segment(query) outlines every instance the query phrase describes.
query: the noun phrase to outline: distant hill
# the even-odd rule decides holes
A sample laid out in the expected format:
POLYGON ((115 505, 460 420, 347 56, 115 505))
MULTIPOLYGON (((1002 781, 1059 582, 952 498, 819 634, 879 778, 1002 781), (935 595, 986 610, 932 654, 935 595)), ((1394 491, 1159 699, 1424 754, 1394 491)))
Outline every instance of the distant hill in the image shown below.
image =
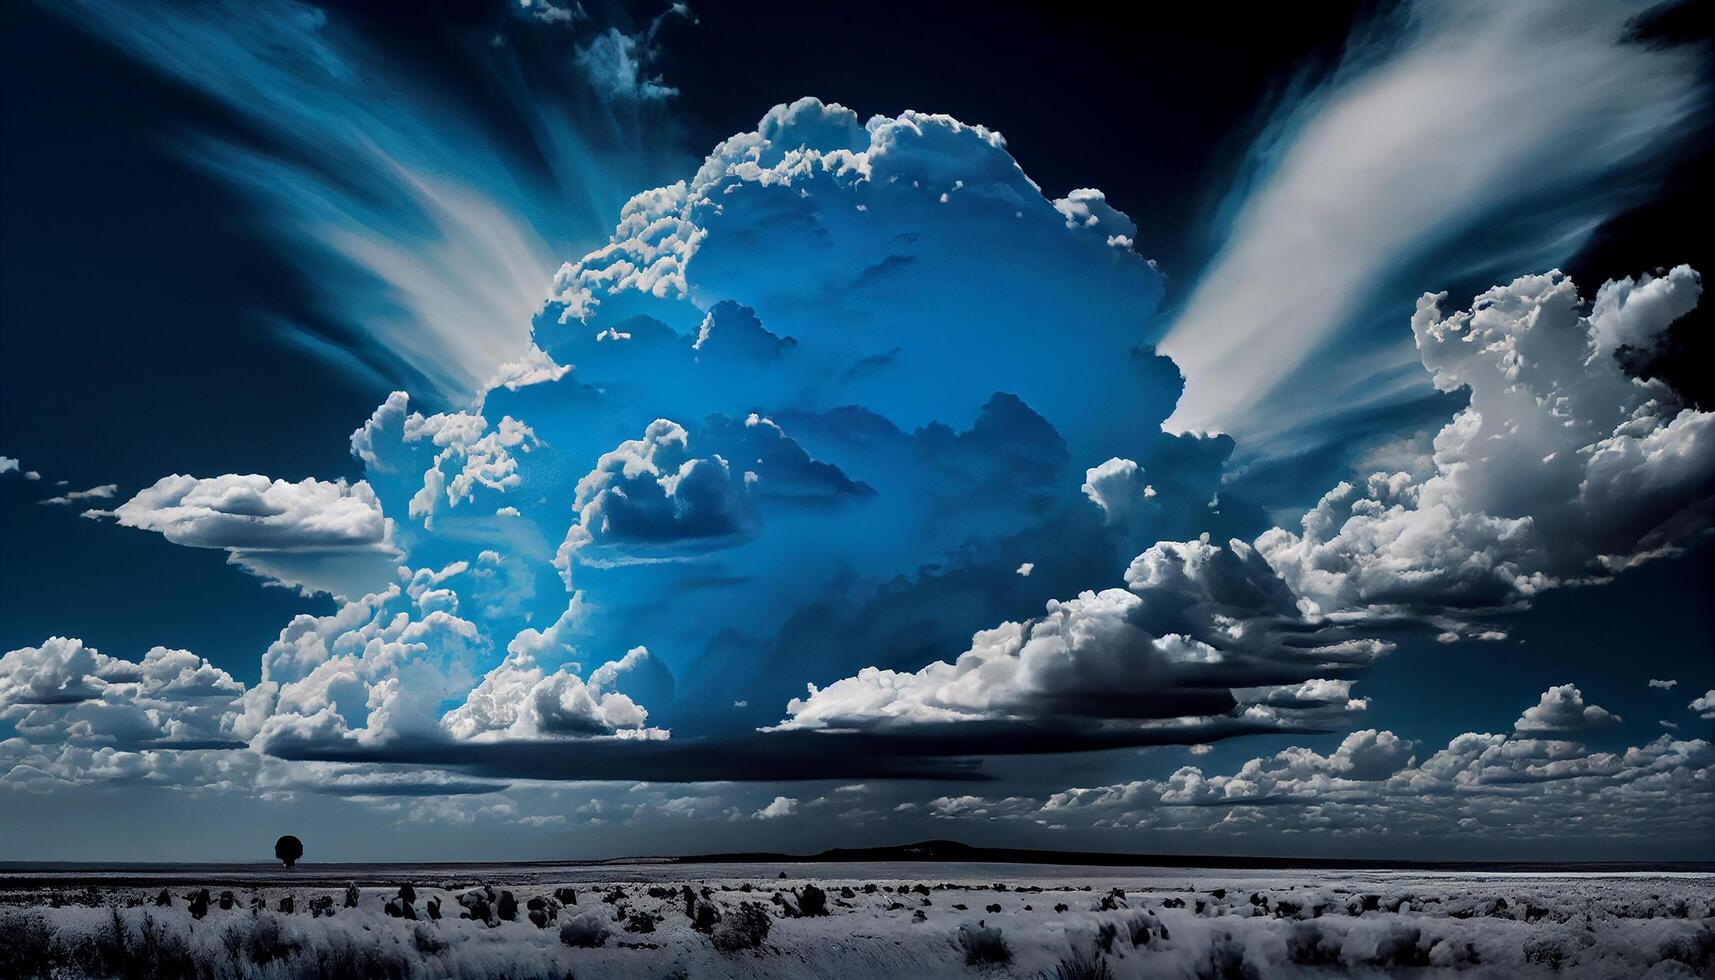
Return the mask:
POLYGON ((834 848, 813 854, 801 855, 767 852, 741 852, 677 857, 678 863, 935 862, 1047 864, 1089 866, 1236 869, 1371 869, 1504 870, 1508 869, 1600 871, 1608 870, 1669 869, 1678 863, 1640 862, 1449 862, 1345 858, 1162 854, 981 847, 953 840, 938 839, 911 843, 860 848, 834 848))

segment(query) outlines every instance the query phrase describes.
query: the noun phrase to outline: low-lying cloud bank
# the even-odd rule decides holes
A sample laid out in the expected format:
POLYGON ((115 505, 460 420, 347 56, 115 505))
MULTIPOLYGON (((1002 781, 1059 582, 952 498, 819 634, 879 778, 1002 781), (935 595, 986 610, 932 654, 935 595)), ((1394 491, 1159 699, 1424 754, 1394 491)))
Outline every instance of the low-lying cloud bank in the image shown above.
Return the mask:
MULTIPOLYGON (((1669 734, 1620 751, 1597 751, 1573 741, 1533 736, 1522 728, 1513 734, 1472 732, 1455 736, 1442 748, 1433 748, 1384 730, 1355 730, 1327 755, 1299 746, 1247 761, 1232 773, 1208 773, 1196 766, 1183 766, 1169 777, 1065 790, 1043 798, 948 796, 930 802, 930 812, 939 817, 1029 821, 1055 829, 1123 829, 1208 835, 1234 835, 1255 832, 1319 836, 1354 834, 1395 838, 1476 835, 1521 839, 1567 835, 1637 839, 1664 834, 1693 838, 1707 829, 1715 799, 1715 748, 1705 739, 1676 739, 1669 734)), ((1543 706, 1564 699, 1569 685, 1543 694, 1543 706)), ((1592 704, 1583 711, 1608 714, 1592 704)))

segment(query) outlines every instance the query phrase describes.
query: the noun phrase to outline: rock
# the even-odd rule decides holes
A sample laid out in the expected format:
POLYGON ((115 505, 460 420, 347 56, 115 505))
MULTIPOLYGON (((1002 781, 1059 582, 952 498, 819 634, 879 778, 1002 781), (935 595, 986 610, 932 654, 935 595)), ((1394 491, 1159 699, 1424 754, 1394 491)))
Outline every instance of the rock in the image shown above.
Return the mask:
POLYGON ((426 910, 430 919, 437 921, 442 918, 441 901, 439 897, 430 897, 426 904, 426 910))
POLYGON ((407 883, 400 886, 397 893, 402 902, 406 904, 414 904, 416 897, 416 893, 414 887, 407 883))
POLYGON ((335 913, 333 896, 323 895, 314 897, 309 902, 309 910, 314 918, 332 917, 335 913))
POLYGON ((569 886, 563 886, 556 889, 554 893, 554 898, 564 906, 577 906, 577 897, 575 889, 569 886))
POLYGON ((954 910, 964 911, 969 907, 962 903, 956 903, 951 906, 954 910))
POLYGON ((344 908, 354 908, 358 907, 359 901, 359 892, 355 882, 350 882, 346 887, 344 895, 344 908))
POLYGON ((200 919, 206 916, 209 908, 210 898, 208 890, 205 888, 192 895, 189 901, 189 911, 194 919, 200 919))
POLYGON ((992 903, 986 906, 986 911, 991 914, 1002 912, 1002 906, 997 903, 992 903))
POLYGON ((235 898, 233 892, 229 890, 221 891, 218 903, 219 908, 224 911, 228 911, 234 908, 235 902, 235 898))
POLYGON ((856 893, 848 886, 842 886, 840 890, 840 898, 849 899, 855 898, 856 893))
POLYGON ((518 906, 512 892, 502 890, 496 907, 496 911, 500 919, 506 921, 516 921, 518 906))
POLYGON ((926 913, 920 908, 913 913, 913 922, 923 922, 927 921, 926 913))
POLYGON ((278 909, 281 913, 292 914, 295 909, 295 903, 292 895, 289 894, 284 896, 279 900, 278 909))
POLYGON ((172 903, 171 896, 167 889, 163 888, 155 898, 154 903, 157 907, 170 907, 172 903))
POLYGON ((1057 913, 1064 913, 1069 910, 1069 906, 1063 903, 1057 903, 1054 907, 1054 911, 1057 913))

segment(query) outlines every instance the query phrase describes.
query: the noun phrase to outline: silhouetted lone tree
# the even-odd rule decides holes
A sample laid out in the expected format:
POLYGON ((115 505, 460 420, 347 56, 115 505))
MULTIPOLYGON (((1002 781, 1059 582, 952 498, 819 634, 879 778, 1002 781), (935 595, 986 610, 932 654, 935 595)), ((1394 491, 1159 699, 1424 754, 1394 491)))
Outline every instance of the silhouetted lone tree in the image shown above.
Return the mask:
POLYGON ((302 857, 304 850, 302 842, 296 837, 291 835, 287 835, 279 838, 275 844, 274 853, 289 869, 293 867, 296 861, 302 857))

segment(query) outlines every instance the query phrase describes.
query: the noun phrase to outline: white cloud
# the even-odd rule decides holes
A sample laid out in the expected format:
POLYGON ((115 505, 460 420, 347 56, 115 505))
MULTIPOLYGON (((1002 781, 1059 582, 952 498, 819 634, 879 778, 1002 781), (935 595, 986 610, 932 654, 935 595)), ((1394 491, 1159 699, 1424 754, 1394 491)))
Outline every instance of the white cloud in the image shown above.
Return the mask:
POLYGON ((782 796, 776 796, 773 801, 752 814, 753 819, 773 819, 792 815, 796 813, 799 803, 798 799, 782 796))
POLYGON ((1083 593, 1075 599, 1048 602, 1045 616, 980 632, 953 664, 937 661, 913 673, 869 667, 790 702, 781 729, 866 729, 892 731, 958 723, 1051 724, 1162 733, 1201 731, 1217 718, 1241 721, 1261 729, 1289 729, 1312 721, 1330 721, 1364 709, 1365 702, 1350 697, 1350 682, 1317 678, 1330 664, 1365 664, 1388 649, 1387 645, 1326 634, 1298 621, 1284 588, 1245 544, 1236 541, 1223 548, 1199 541, 1157 544, 1135 560, 1125 576, 1129 588, 1083 593))
POLYGON ((106 484, 79 491, 74 491, 39 501, 43 505, 67 505, 81 501, 111 499, 117 494, 117 484, 106 484))
POLYGON ((324 591, 339 595, 359 595, 387 584, 400 553, 393 542, 393 522, 383 515, 379 500, 367 482, 303 480, 295 483, 259 475, 230 475, 202 479, 180 475, 164 477, 111 512, 120 525, 157 532, 177 545, 227 550, 230 560, 255 574, 309 591, 324 591))
POLYGON ((1563 732, 1574 732, 1621 722, 1621 717, 1593 704, 1586 704, 1579 689, 1571 683, 1550 688, 1542 695, 1538 704, 1526 710, 1514 725, 1515 731, 1522 733, 1563 732))
MULTIPOLYGON (((1634 171, 1656 146, 1677 134, 1703 103, 1697 57, 1691 51, 1625 40, 1633 18, 1651 5, 1646 1, 1563 0, 1525 4, 1412 2, 1400 17, 1409 29, 1353 48, 1331 84, 1306 99, 1266 137, 1258 151, 1262 177, 1236 210, 1226 243, 1161 345, 1187 377, 1187 390, 1168 426, 1173 431, 1267 432, 1302 397, 1274 388, 1364 311, 1377 284, 1408 270, 1410 263, 1508 208, 1534 201, 1553 188, 1573 188, 1634 171)), ((1558 214, 1538 203, 1533 210, 1559 219, 1543 238, 1562 236, 1562 254, 1620 204, 1600 186, 1561 198, 1558 214)), ((1457 261, 1469 265, 1505 257, 1466 255, 1457 261)))
POLYGON ((9 723, 16 735, 0 742, 0 782, 23 788, 46 788, 57 782, 146 780, 170 785, 209 784, 250 774, 255 760, 238 759, 244 743, 234 735, 245 687, 225 672, 187 651, 154 647, 138 663, 107 656, 75 639, 53 637, 38 647, 17 648, 0 657, 0 722, 9 723))
POLYGON ((1702 291, 1700 274, 1686 265, 1678 265, 1659 278, 1646 273, 1635 280, 1629 277, 1606 283, 1597 291, 1590 317, 1593 329, 1595 353, 1605 356, 1612 355, 1621 345, 1649 350, 1669 324, 1690 311, 1697 305, 1702 291))
POLYGON ((18 471, 20 464, 18 459, 0 455, 0 475, 11 472, 18 471))
POLYGON ((1699 713, 1699 717, 1705 720, 1715 719, 1715 689, 1712 689, 1692 701, 1688 706, 1689 710, 1699 713))
POLYGON ((1116 457, 1087 470, 1081 490, 1089 499, 1100 507, 1109 523, 1125 525, 1131 523, 1136 513, 1146 507, 1148 501, 1156 496, 1154 488, 1145 481, 1143 471, 1135 461, 1116 457))
MULTIPOLYGON (((474 500, 478 494, 504 494, 521 486, 520 458, 542 445, 529 425, 505 415, 491 429, 488 419, 478 412, 439 413, 427 416, 410 410, 406 392, 391 393, 364 424, 350 435, 351 452, 365 463, 371 478, 382 488, 397 486, 409 492, 405 508, 409 518, 421 521, 425 529, 434 529, 437 516, 474 500), (406 474, 423 473, 420 482, 405 481, 406 474)), ((521 368, 525 376, 519 386, 552 380, 539 372, 565 374, 539 364, 521 368)))
POLYGON ((1359 835, 1401 839, 1432 837, 1547 838, 1575 834, 1630 838, 1659 833, 1662 826, 1687 828, 1688 834, 1704 833, 1715 815, 1710 806, 1709 783, 1715 776, 1715 749, 1706 740, 1678 740, 1670 735, 1618 752, 1592 751, 1576 742, 1473 732, 1457 735, 1442 749, 1418 756, 1415 744, 1386 731, 1351 732, 1329 756, 1299 746, 1242 763, 1233 773, 1209 773, 1195 766, 1182 767, 1165 780, 1145 779, 1104 786, 1068 789, 1037 801, 964 799, 937 801, 944 811, 1097 828, 1166 833, 1359 835))
POLYGON ((485 391, 501 387, 514 391, 534 385, 554 382, 559 380, 572 370, 571 365, 559 365, 539 347, 532 343, 521 358, 501 364, 486 386, 485 391))
POLYGON ((1025 562, 1020 564, 1016 570, 1016 574, 1022 577, 1029 577, 1034 570, 1035 566, 1033 562, 1025 562))
POLYGON ((647 711, 623 694, 603 690, 599 683, 587 683, 564 668, 547 674, 528 655, 510 654, 504 662, 487 674, 462 705, 447 714, 441 723, 453 738, 477 740, 557 738, 614 735, 629 737, 661 738, 667 736, 663 730, 646 728, 647 711))
POLYGON ((1677 679, 1655 679, 1653 678, 1648 680, 1648 686, 1653 689, 1670 690, 1677 686, 1679 682, 1677 679))
MULTIPOLYGON (((1304 517, 1300 534, 1276 528, 1259 537, 1257 547, 1293 588, 1325 612, 1382 607, 1467 609, 1519 605, 1540 590, 1570 581, 1596 580, 1657 555, 1668 554, 1709 524, 1708 489, 1715 484, 1715 415, 1682 406, 1665 384, 1634 380, 1597 347, 1595 324, 1583 314, 1575 286, 1558 272, 1518 279, 1479 295, 1470 311, 1442 314, 1443 295, 1424 295, 1411 322, 1422 359, 1441 390, 1469 389, 1471 402, 1435 436, 1432 474, 1375 473, 1362 489, 1342 482, 1304 517)), ((1640 293, 1610 294, 1606 315, 1622 318, 1640 293)), ((1646 318, 1660 329, 1668 320, 1652 313, 1646 318)))

